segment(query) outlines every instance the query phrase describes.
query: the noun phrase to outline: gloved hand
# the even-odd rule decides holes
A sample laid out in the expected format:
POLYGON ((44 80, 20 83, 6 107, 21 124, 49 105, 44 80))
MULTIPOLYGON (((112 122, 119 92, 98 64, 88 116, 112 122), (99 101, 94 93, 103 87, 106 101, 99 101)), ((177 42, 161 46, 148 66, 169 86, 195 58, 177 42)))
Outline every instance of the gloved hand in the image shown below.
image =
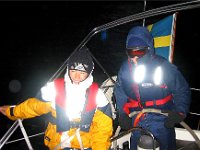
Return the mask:
POLYGON ((132 123, 132 119, 125 113, 123 113, 119 115, 118 123, 119 125, 122 129, 127 131, 128 130, 132 128, 133 127, 132 123))
POLYGON ((174 124, 177 124, 184 120, 185 116, 184 118, 184 115, 180 114, 182 113, 178 113, 173 111, 167 111, 168 115, 168 117, 166 119, 164 124, 166 128, 172 128, 176 125, 174 124))

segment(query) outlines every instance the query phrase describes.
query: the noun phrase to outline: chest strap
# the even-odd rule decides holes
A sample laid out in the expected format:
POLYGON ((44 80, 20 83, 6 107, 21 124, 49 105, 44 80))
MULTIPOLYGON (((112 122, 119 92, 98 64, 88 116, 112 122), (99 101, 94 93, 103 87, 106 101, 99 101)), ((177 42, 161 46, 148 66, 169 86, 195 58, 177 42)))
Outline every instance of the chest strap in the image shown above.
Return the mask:
POLYGON ((134 100, 130 98, 128 100, 130 101, 124 105, 123 110, 128 114, 130 114, 130 112, 129 108, 140 108, 152 106, 157 106, 166 104, 166 103, 172 99, 172 95, 169 95, 164 98, 156 100, 149 100, 145 102, 134 100))

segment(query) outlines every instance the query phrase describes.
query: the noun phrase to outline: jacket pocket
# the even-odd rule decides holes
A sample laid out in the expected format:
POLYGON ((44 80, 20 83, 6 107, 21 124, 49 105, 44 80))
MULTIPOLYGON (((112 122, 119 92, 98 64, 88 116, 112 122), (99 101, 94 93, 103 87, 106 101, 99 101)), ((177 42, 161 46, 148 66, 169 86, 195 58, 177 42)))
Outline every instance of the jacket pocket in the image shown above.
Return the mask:
POLYGON ((56 133, 56 125, 54 125, 50 123, 49 123, 45 132, 44 140, 44 144, 48 147, 49 147, 50 150, 52 150, 57 146, 58 146, 59 143, 60 145, 61 137, 61 133, 60 135, 57 131, 56 133))

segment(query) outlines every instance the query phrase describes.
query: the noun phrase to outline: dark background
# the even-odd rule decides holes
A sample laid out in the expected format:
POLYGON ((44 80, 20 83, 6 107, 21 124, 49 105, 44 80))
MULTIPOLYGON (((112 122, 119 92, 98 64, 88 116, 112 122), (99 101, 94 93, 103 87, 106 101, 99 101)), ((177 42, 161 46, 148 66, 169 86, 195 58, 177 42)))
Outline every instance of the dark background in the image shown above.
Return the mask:
MULTIPOLYGON (((1 79, 0 86, 0 105, 14 105, 19 103, 30 97, 34 97, 40 89, 52 76, 68 57, 77 46, 93 28, 126 16, 138 13, 143 11, 143 1, 137 1, 132 2, 128 1, 77 1, 62 1, 58 2, 54 1, 43 1, 17 2, 13 1, 3 2, 0 2, 0 36, 1 40, 0 49, 0 75, 1 79)), ((200 24, 198 20, 200 16, 200 8, 196 9, 180 11, 178 15, 175 43, 174 63, 183 74, 190 85, 190 87, 199 89, 199 79, 200 75, 199 70, 200 62, 199 55, 200 32, 199 30, 200 24)), ((98 60, 110 75, 115 75, 119 68, 121 62, 126 57, 124 53, 126 36, 130 28, 134 25, 141 25, 142 20, 120 26, 107 31, 106 40, 101 33, 96 35, 87 45, 98 60)), ((35 134, 44 131, 49 117, 45 115, 40 117, 23 121, 25 127, 29 135, 35 134)), ((13 123, 4 116, 0 114, 0 138, 10 128, 13 123)), ((192 91, 192 99, 191 112, 200 113, 199 91, 192 91)), ((181 2, 179 1, 147 1, 147 10, 158 7, 181 2)), ((26 143, 22 140, 11 145, 6 145, 1 149, 8 150, 27 149, 26 143)), ((43 143, 43 136, 31 138, 32 145, 36 150, 45 149, 43 143)), ((193 116, 189 115, 190 119, 187 118, 186 122, 192 127, 196 129, 199 120, 199 116, 193 116)), ((106 78, 105 74, 100 75, 100 68, 96 65, 94 76, 99 83, 106 78)), ((146 19, 146 24, 150 24, 155 22, 167 15, 172 13, 157 16, 146 19)), ((18 129, 10 139, 14 139, 23 137, 18 129)))

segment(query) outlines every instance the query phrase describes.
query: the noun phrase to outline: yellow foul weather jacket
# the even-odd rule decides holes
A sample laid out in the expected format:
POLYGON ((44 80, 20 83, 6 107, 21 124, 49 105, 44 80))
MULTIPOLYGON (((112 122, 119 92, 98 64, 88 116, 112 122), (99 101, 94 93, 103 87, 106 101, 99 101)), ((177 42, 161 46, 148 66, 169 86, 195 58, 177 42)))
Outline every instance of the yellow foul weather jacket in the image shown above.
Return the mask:
MULTIPOLYGON (((90 132, 79 131, 80 135, 84 148, 92 148, 92 150, 108 150, 110 146, 110 138, 112 135, 112 118, 105 113, 100 109, 97 108, 93 117, 89 131, 90 132)), ((26 119, 36 117, 44 114, 51 113, 52 117, 56 118, 56 112, 54 108, 52 106, 51 102, 46 102, 38 100, 40 99, 34 98, 30 98, 20 104, 15 106, 16 107, 10 107, 6 110, 6 114, 8 118, 12 120, 21 119, 26 119)), ((44 141, 45 145, 49 147, 50 150, 54 150, 57 147, 58 150, 62 149, 58 146, 61 142, 61 138, 64 133, 59 133, 56 131, 57 127, 55 123, 49 122, 49 123, 45 132, 44 141)), ((70 142, 70 147, 73 148, 80 148, 80 144, 78 138, 75 133, 77 129, 75 128, 70 128, 67 132, 67 136, 72 137, 71 141, 70 142)))

